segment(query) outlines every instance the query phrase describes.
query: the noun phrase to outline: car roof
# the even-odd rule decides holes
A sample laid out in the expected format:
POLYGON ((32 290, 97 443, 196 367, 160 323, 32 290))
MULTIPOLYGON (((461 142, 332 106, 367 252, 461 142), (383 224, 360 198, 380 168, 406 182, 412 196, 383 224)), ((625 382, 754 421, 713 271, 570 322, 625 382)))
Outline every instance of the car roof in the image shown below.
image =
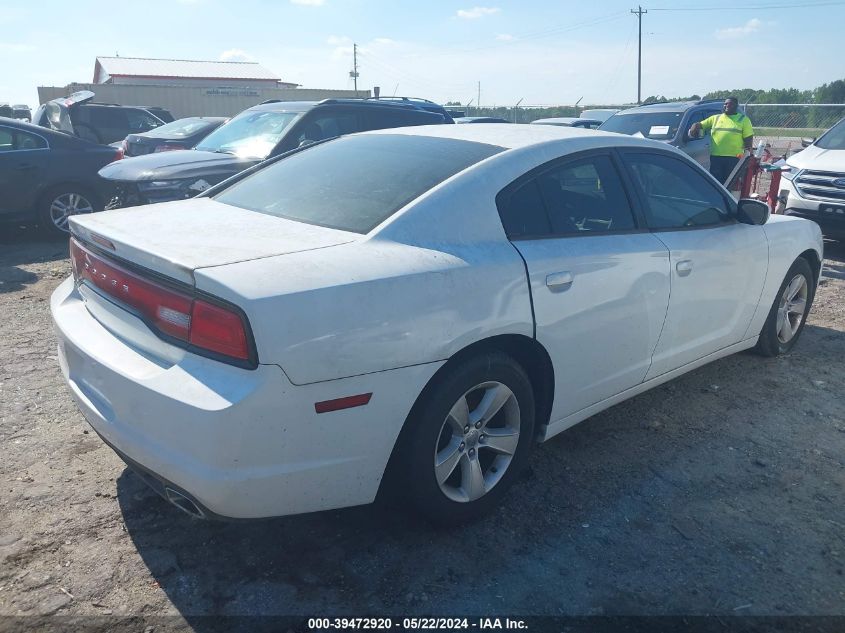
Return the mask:
POLYGON ((491 123, 483 125, 431 125, 386 129, 363 132, 362 134, 392 134, 415 135, 483 143, 509 149, 517 149, 569 139, 588 139, 596 141, 596 146, 619 145, 636 145, 666 149, 670 146, 664 143, 647 139, 641 139, 626 135, 578 127, 502 123, 491 123))
POLYGON ((16 128, 36 134, 48 139, 56 139, 62 141, 74 142, 83 140, 76 137, 31 123, 26 122, 20 119, 10 118, 0 116, 0 125, 16 128))
POLYGON ((676 102, 666 102, 643 105, 617 112, 616 115, 622 115, 634 113, 649 112, 683 112, 696 106, 716 105, 721 103, 725 100, 719 99, 711 100, 688 101, 676 102))
POLYGON ((338 105, 372 109, 380 109, 387 108, 400 110, 432 113, 432 110, 424 109, 421 105, 408 100, 403 101, 397 100, 376 100, 350 99, 327 99, 320 101, 280 101, 274 100, 266 101, 250 108, 247 110, 254 111, 302 112, 305 112, 319 106, 333 106, 338 105))
POLYGON ((570 123, 576 121, 585 121, 588 119, 583 119, 575 117, 551 117, 547 118, 536 119, 530 123, 544 123, 548 122, 563 123, 570 123))

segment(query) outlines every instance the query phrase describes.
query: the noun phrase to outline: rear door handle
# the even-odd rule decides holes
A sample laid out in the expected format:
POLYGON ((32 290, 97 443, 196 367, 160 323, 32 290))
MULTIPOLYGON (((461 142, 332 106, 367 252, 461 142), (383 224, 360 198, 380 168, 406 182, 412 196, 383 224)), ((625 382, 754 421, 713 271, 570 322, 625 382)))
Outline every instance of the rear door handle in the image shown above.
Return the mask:
POLYGON ((693 264, 692 260, 682 260, 677 262, 676 266, 676 270, 679 276, 683 277, 687 276, 691 273, 693 268, 693 264))
POLYGON ((573 277, 570 271, 563 271, 547 275, 546 280, 546 284, 549 289, 553 291, 564 291, 569 289, 573 282, 573 277))

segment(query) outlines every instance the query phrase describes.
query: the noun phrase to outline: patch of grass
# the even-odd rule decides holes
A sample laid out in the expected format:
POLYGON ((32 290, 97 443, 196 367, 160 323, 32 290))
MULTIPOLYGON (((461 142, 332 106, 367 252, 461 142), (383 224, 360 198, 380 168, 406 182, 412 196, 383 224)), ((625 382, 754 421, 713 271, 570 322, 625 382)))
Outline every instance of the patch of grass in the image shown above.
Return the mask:
POLYGON ((755 136, 799 138, 804 137, 818 137, 825 130, 818 128, 787 128, 765 127, 755 127, 754 132, 755 136))

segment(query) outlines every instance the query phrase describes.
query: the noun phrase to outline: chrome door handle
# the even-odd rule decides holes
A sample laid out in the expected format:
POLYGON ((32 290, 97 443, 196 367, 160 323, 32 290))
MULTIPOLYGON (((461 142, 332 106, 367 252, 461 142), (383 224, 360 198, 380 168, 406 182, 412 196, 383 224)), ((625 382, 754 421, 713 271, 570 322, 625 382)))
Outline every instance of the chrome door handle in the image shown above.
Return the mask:
POLYGON ((549 289, 553 291, 564 291, 569 289, 573 282, 573 277, 571 273, 567 271, 564 271, 547 275, 546 280, 546 284, 549 289))
POLYGON ((687 276, 691 273, 693 268, 693 264, 692 260, 682 260, 677 262, 676 266, 676 270, 679 276, 687 276))

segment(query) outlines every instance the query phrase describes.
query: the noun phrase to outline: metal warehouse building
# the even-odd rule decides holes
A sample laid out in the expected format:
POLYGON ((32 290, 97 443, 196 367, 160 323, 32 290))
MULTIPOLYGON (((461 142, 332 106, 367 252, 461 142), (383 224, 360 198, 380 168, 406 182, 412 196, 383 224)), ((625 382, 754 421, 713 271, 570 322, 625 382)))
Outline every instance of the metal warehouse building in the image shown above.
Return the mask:
POLYGON ((271 71, 254 62, 209 61, 113 57, 96 57, 93 83, 72 83, 62 87, 38 87, 40 104, 82 90, 90 90, 96 94, 94 101, 102 103, 157 106, 166 108, 177 118, 189 116, 231 116, 255 104, 271 99, 284 101, 317 100, 332 98, 369 97, 368 91, 309 89, 282 80, 271 71))

